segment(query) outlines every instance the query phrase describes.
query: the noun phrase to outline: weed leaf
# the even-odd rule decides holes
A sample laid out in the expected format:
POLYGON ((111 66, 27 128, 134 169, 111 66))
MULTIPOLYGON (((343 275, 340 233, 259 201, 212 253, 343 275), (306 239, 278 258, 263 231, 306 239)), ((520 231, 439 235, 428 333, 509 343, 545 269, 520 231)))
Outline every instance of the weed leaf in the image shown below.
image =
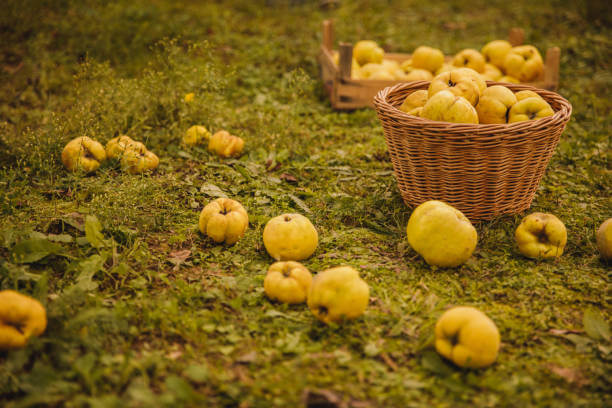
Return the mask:
POLYGON ((30 239, 18 243, 13 248, 11 254, 13 262, 18 263, 33 263, 53 254, 59 254, 63 251, 60 245, 53 243, 46 239, 30 239))
POLYGON ((444 376, 452 374, 453 372, 452 368, 444 362, 436 352, 432 351, 428 351, 424 353, 421 361, 421 365, 426 369, 436 374, 442 375, 444 376))
POLYGON ((85 223, 85 232, 87 240, 94 248, 100 248, 106 246, 102 232, 102 226, 100 222, 95 215, 87 215, 85 223))
POLYGON ((584 313, 583 317, 583 321, 584 329, 588 336, 596 340, 606 339, 605 340, 610 342, 610 329, 608 323, 604 319, 600 312, 594 309, 587 309, 584 313))

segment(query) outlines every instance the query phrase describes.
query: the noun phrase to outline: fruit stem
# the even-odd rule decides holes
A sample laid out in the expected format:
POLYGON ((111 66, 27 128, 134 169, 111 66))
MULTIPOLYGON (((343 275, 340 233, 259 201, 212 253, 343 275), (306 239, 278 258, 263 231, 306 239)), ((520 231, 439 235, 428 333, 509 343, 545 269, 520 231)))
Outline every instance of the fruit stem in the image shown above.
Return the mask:
POLYGON ((326 306, 319 306, 318 309, 319 314, 324 316, 328 314, 328 310, 326 306))

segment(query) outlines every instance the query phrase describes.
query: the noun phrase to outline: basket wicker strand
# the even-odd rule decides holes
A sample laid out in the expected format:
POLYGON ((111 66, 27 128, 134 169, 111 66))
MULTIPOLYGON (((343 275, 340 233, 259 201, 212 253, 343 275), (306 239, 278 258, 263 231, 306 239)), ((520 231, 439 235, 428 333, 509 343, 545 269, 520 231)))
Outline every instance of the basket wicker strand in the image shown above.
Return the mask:
POLYGON ((373 100, 384 131, 386 141, 402 198, 409 206, 416 206, 427 200, 442 200, 456 207, 472 220, 489 220, 501 215, 515 214, 529 208, 545 170, 571 114, 572 108, 568 101, 556 93, 525 85, 501 83, 487 81, 488 86, 503 85, 514 91, 529 90, 536 92, 549 103, 555 112, 553 116, 530 121, 499 125, 479 124, 462 124, 434 121, 409 115, 398 109, 408 94, 420 89, 427 89, 430 84, 426 80, 395 85, 381 90, 373 100))

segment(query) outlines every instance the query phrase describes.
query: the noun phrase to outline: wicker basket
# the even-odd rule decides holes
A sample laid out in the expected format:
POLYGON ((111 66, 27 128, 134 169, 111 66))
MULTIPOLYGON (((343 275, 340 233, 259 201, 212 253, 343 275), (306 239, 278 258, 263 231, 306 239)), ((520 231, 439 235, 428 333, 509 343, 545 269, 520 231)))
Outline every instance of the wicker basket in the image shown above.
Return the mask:
MULTIPOLYGON (((544 172, 571 114, 572 107, 568 101, 556 93, 518 84, 502 84, 513 91, 528 90, 535 91, 549 103, 555 112, 553 116, 535 120, 510 124, 493 125, 483 124, 460 124, 434 121, 409 115, 398 109, 408 94, 420 89, 428 89, 429 81, 419 81, 395 85, 381 90, 373 100, 383 127, 386 141, 403 200, 409 205, 416 206, 425 201, 435 199, 444 201, 456 207, 472 220, 488 220, 503 214, 515 214, 529 208, 544 172)), ((500 84, 496 82, 487 81, 488 86, 500 84)))

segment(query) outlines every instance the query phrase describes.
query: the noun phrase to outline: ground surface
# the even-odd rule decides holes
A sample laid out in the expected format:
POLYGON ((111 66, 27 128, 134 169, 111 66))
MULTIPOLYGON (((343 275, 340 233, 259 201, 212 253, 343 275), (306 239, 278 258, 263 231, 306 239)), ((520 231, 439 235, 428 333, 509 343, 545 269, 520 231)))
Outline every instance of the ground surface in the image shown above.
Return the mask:
POLYGON ((586 10, 557 1, 475 1, 471 2, 347 1, 336 11, 278 1, 177 2, 173 1, 9 1, 2 6, 0 52, 0 286, 31 294, 45 303, 49 318, 47 332, 20 351, 0 352, 0 405, 7 407, 51 406, 92 407, 157 406, 298 407, 305 388, 322 389, 357 406, 403 407, 522 406, 587 407, 610 406, 609 268, 597 256, 593 232, 611 214, 609 138, 612 82, 610 26, 592 21, 586 10), (387 156, 382 130, 373 110, 335 113, 324 98, 315 58, 319 46, 321 20, 335 17, 338 39, 375 39, 388 50, 409 52, 420 44, 436 45, 448 53, 506 36, 509 27, 525 27, 528 41, 539 47, 562 46, 560 93, 570 100, 575 110, 530 209, 554 213, 566 223, 570 239, 565 254, 557 262, 535 262, 519 256, 512 240, 522 214, 478 225, 479 241, 474 257, 463 267, 447 270, 429 268, 407 245, 404 229, 411 211, 401 201, 387 156), (318 251, 305 264, 314 272, 344 263, 356 267, 371 287, 371 302, 364 318, 339 326, 325 327, 303 306, 286 307, 266 300, 262 282, 269 263, 261 238, 266 220, 285 211, 307 214, 321 233, 318 251), (487 313, 501 329, 502 349, 496 365, 481 371, 460 370, 440 360, 432 347, 432 325, 444 309, 455 304, 474 305, 487 313), (161 157, 160 169, 150 176, 132 176, 107 165, 91 177, 67 174, 58 158, 65 142, 86 134, 105 142, 121 132, 142 140, 161 157), (250 213, 250 227, 243 240, 231 248, 214 245, 195 230, 199 211, 209 200, 225 195, 241 201, 250 213), (186 150, 177 144, 185 129, 198 122, 214 130, 224 128, 246 139, 246 154, 238 160, 221 160, 201 148, 186 150), (197 94, 192 105, 182 102, 188 91, 197 94))

